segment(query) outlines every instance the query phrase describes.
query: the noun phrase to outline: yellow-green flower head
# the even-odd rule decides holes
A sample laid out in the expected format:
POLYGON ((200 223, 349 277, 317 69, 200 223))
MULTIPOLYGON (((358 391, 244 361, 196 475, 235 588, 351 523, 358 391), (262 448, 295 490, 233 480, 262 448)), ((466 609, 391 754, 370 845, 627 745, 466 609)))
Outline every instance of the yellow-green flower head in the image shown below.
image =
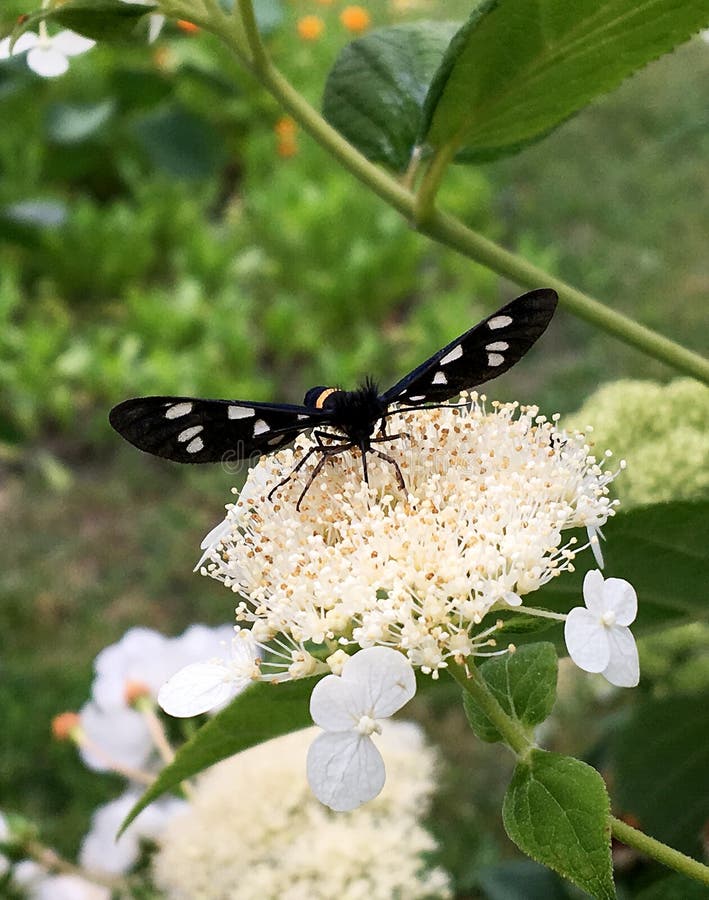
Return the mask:
POLYGON ((596 447, 612 446, 617 454, 628 461, 627 473, 614 485, 614 492, 621 498, 624 507, 682 499, 694 499, 709 494, 709 390, 694 379, 679 379, 665 385, 643 380, 621 380, 602 386, 578 411, 568 418, 565 424, 572 428, 592 429, 591 440, 596 447))

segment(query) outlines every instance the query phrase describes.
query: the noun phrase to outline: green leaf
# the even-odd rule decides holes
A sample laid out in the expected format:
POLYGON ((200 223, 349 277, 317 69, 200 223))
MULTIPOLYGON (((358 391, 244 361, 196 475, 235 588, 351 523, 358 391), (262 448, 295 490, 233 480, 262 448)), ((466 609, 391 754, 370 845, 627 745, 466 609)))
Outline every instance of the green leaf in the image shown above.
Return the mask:
POLYGON ((110 120, 115 110, 115 104, 110 98, 101 102, 90 104, 77 104, 57 103, 50 106, 47 112, 46 128, 48 138, 55 143, 67 145, 80 143, 91 138, 101 131, 110 120))
POLYGON ((539 0, 529 4, 515 0, 494 0, 481 4, 453 40, 432 83, 425 102, 421 138, 437 148, 452 142, 456 148, 465 147, 469 159, 488 159, 512 152, 542 137, 596 97, 617 87, 625 77, 688 39, 709 22, 709 11, 706 0, 539 0))
POLYGON ((192 179, 207 178, 214 174, 224 157, 223 143, 218 132, 208 121, 176 105, 168 105, 154 110, 146 114, 133 124, 133 133, 154 166, 177 178, 192 179))
POLYGON ((609 801, 603 780, 597 771, 579 760, 534 748, 526 760, 518 764, 504 800, 503 819, 507 833, 520 849, 535 860, 547 866, 600 900, 610 900, 616 896, 613 883, 610 836, 609 801))
POLYGON ((67 0, 61 5, 36 11, 18 23, 12 33, 13 43, 24 32, 34 29, 42 21, 52 22, 95 40, 108 41, 119 41, 136 37, 136 20, 155 10, 156 6, 125 2, 121 0, 67 0))
MULTIPOLYGON (((531 729, 548 717, 555 702, 557 674, 557 655, 554 646, 549 643, 537 643, 520 647, 513 653, 488 660, 479 667, 479 671, 489 688, 505 711, 527 729, 531 729)), ((503 739, 493 724, 476 704, 469 694, 463 693, 464 709, 470 725, 477 736, 486 742, 495 742, 503 739)))
MULTIPOLYGON (((665 624, 708 619, 709 611, 706 596, 706 585, 709 580, 709 543, 706 539, 706 524, 709 519, 709 501, 683 501, 636 508, 612 517, 603 530, 607 540, 602 544, 605 561, 604 575, 626 579, 635 587, 638 597, 638 617, 632 628, 636 635, 665 624)), ((586 569, 596 567, 589 552, 577 560, 577 572, 564 574, 530 597, 530 604, 564 612, 582 603, 582 583, 586 569)))
POLYGON ((173 762, 161 771, 156 781, 151 785, 131 811, 121 827, 121 833, 144 808, 163 794, 179 787, 180 783, 218 762, 252 746, 311 725, 312 721, 309 712, 309 699, 314 683, 313 677, 276 685, 264 683, 254 685, 233 700, 231 704, 206 723, 177 753, 173 762))
POLYGON ((614 766, 614 795, 620 810, 637 818, 642 829, 662 841, 693 855, 699 855, 702 829, 708 818, 707 792, 699 787, 705 784, 709 767, 709 719, 706 713, 706 697, 673 697, 646 702, 633 709, 627 722, 614 733, 611 746, 611 756, 614 766))
POLYGON ((370 160, 385 164, 398 172, 406 169, 421 126, 422 107, 431 80, 458 25, 447 22, 418 22, 378 29, 348 44, 340 54, 327 78, 323 100, 323 116, 370 160))

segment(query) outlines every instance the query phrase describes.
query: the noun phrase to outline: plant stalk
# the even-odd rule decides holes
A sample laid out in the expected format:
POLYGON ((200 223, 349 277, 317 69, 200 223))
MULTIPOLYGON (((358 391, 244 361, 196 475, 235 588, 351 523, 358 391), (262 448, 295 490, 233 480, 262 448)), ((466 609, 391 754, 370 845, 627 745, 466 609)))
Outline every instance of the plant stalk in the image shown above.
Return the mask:
POLYGON ((690 857, 647 835, 617 818, 611 816, 611 826, 613 836, 622 843, 639 851, 664 865, 701 883, 709 886, 709 867, 690 857))
MULTIPOLYGON (((441 156, 438 166, 430 174, 429 189, 419 200, 420 232, 525 287, 552 287, 559 295, 560 303, 575 315, 629 345, 677 370, 709 384, 709 360, 618 312, 479 234, 454 217, 435 209, 432 202, 446 162, 441 156)), ((278 70, 268 58, 257 53, 252 32, 247 48, 244 44, 244 26, 218 11, 208 27, 235 52, 262 85, 302 127, 345 168, 409 221, 416 222, 416 196, 396 179, 369 161, 333 128, 321 116, 278 70)), ((238 0, 242 15, 247 15, 252 0, 238 0)), ((246 35, 251 31, 245 17, 246 35)), ((207 1, 214 11, 217 4, 207 1)))

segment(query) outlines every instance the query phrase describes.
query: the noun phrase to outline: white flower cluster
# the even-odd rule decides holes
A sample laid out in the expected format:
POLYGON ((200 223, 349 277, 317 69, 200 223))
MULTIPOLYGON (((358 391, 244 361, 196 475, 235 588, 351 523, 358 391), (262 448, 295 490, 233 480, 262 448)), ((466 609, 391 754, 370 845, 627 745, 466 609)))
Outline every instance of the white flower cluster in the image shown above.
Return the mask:
POLYGON ((359 453, 343 453, 330 463, 310 488, 298 512, 295 501, 319 456, 268 500, 269 492, 314 444, 302 436, 295 447, 261 459, 251 472, 237 503, 228 506, 225 522, 216 528, 202 570, 245 598, 237 606, 237 620, 251 624, 254 637, 263 644, 282 634, 293 644, 292 676, 303 674, 302 655, 306 641, 331 649, 351 641, 363 647, 383 645, 404 651, 411 664, 435 675, 449 657, 464 659, 488 645, 491 630, 479 627, 485 615, 520 606, 524 597, 572 566, 576 548, 563 532, 585 526, 593 536, 614 511, 607 487, 613 476, 591 455, 582 433, 566 433, 531 407, 492 403, 472 393, 468 404, 395 415, 388 420, 389 431, 409 437, 387 444, 387 450, 399 463, 408 488, 405 496, 396 488, 389 463, 370 458, 370 486, 362 482, 359 453))
POLYGON ((161 836, 153 870, 155 882, 169 900, 251 900, 257 896, 269 900, 389 900, 393 897, 443 899, 451 896, 447 875, 439 868, 425 870, 421 855, 435 850, 435 841, 420 823, 429 806, 434 785, 435 757, 415 725, 392 721, 379 741, 390 772, 385 788, 375 801, 350 813, 334 815, 311 796, 305 777, 305 757, 317 729, 300 731, 254 747, 208 770, 195 785, 189 810, 173 819, 161 836))
MULTIPOLYGON (((142 768, 154 754, 155 746, 150 727, 144 715, 134 707, 141 696, 154 703, 162 685, 173 675, 185 666, 207 659, 228 657, 234 629, 227 625, 214 628, 196 624, 177 637, 167 637, 149 628, 131 628, 118 642, 103 649, 94 662, 95 677, 92 686, 91 700, 85 704, 80 713, 81 739, 79 748, 84 764, 98 772, 121 767, 142 768)), ((216 712, 239 692, 239 686, 231 683, 213 703, 212 707, 216 712)))

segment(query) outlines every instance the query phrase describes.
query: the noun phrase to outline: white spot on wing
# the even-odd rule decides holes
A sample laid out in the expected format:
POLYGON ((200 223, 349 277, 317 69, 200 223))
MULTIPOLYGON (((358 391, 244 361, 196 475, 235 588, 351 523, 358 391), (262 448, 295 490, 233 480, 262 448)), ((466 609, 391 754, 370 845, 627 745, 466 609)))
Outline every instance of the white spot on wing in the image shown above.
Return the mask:
POLYGON ((254 416, 255 412, 252 408, 235 405, 230 405, 228 408, 228 418, 231 420, 247 418, 254 416))
POLYGON ((459 344, 454 348, 440 360, 440 365, 446 365, 451 362, 462 357, 463 353, 463 347, 459 344))
POLYGON ((299 421, 309 419, 310 417, 309 415, 303 414, 299 414, 298 413, 297 418, 299 421))
POLYGON ((443 372, 437 372, 432 381, 432 384, 436 385, 440 384, 442 385, 447 384, 447 378, 443 372))
POLYGON ((505 351, 509 349, 509 344, 504 341, 498 341, 486 345, 486 351, 505 351))
POLYGON ((491 330, 495 330, 507 327, 512 324, 513 320, 510 316, 502 315, 498 316, 495 316, 488 320, 487 325, 491 330))
POLYGON ((183 402, 172 405, 165 411, 165 418, 170 419, 175 419, 187 415, 192 411, 193 405, 191 402, 183 402))
POLYGON ((418 402, 424 400, 425 400, 425 395, 415 395, 417 396, 412 396, 408 399, 413 402, 418 402))
POLYGON ((188 453, 193 454, 198 452, 202 450, 204 446, 203 442, 201 437, 196 437, 187 445, 186 449, 188 453))
POLYGON ((270 429, 269 425, 262 419, 258 419, 254 425, 253 433, 254 437, 268 432, 270 429))
POLYGON ((178 442, 184 442, 189 441, 197 435, 203 430, 203 425, 197 425, 186 429, 181 432, 180 433, 177 438, 178 442))
POLYGON ((494 353, 488 353, 488 365, 492 367, 498 366, 504 363, 504 358, 502 355, 494 353))

